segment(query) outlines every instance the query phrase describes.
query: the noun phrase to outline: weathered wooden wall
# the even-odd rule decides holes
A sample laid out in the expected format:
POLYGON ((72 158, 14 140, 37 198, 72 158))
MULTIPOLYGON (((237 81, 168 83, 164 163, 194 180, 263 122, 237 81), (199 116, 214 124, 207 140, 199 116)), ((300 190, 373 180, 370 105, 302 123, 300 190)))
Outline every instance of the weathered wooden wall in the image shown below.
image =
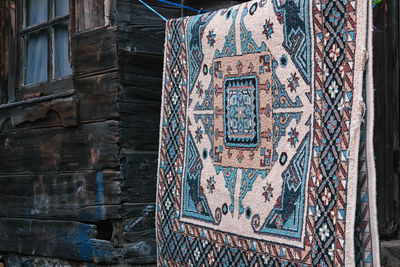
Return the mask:
MULTIPOLYGON (((33 88, 15 88, 16 103, 7 104, 10 86, 17 82, 12 80, 14 62, 8 63, 13 54, 9 40, 0 38, 0 110, 0 255, 10 255, 5 259, 11 264, 25 262, 54 262, 46 258, 21 258, 17 254, 65 259, 61 264, 76 264, 80 262, 143 264, 154 264, 156 260, 154 218, 157 166, 158 139, 165 22, 136 0, 71 0, 71 57, 73 68, 73 78, 33 88)), ((399 211, 398 152, 398 71, 398 2, 392 0, 375 7, 375 81, 377 105, 376 140, 386 145, 376 145, 380 230, 386 238, 394 238, 399 211)), ((200 9, 213 10, 241 3, 246 1, 185 0, 181 3, 200 9)), ((145 1, 167 18, 189 15, 194 13, 151 0, 145 1)), ((15 0, 1 1, 0 15, 8 19, 0 19, 0 32, 12 40, 15 34, 9 27, 12 21, 6 8, 15 0)))
POLYGON ((378 196, 377 200, 378 208, 378 223, 381 239, 400 239, 400 159, 399 155, 400 143, 400 132, 399 125, 400 121, 399 100, 399 74, 400 68, 399 61, 400 57, 399 30, 399 0, 386 0, 375 6, 374 11, 374 24, 376 28, 373 35, 374 51, 374 76, 375 98, 375 152, 377 172, 377 184, 378 196))
MULTIPOLYGON (((71 57, 73 68, 73 76, 57 82, 22 89, 16 81, 15 96, 16 102, 0 106, 0 184, 0 251, 4 252, 43 256, 90 262, 101 262, 116 263, 121 260, 123 241, 120 233, 121 203, 120 146, 120 117, 117 104, 118 84, 118 71, 116 27, 104 25, 104 4, 102 0, 72 2, 71 10, 82 11, 90 11, 89 15, 71 15, 71 57)), ((18 74, 16 79, 9 74, 6 78, 18 80, 18 74)))
MULTIPOLYGON (((13 92, 16 102, 0 105, 0 159, 0 175, 0 254, 18 253, 35 256, 60 258, 84 262, 144 264, 156 262, 154 219, 154 204, 155 198, 162 61, 165 22, 136 1, 110 0, 70 1, 71 19, 70 26, 72 78, 22 89, 17 83, 19 75, 14 76, 7 69, 10 59, 8 51, 9 45, 2 38, 0 49, 1 91, 8 94, 9 79, 14 80, 16 86, 13 92)), ((153 0, 153 5, 168 17, 178 17, 182 13, 180 9, 158 4, 153 0)), ((6 29, 11 20, 3 18, 0 28, 1 33, 10 34, 6 29)), ((1 14, 9 14, 10 8, 2 2, 1 14)), ((1 98, 2 103, 7 102, 7 94, 1 98)), ((17 257, 9 256, 15 264, 17 257)), ((15 1, 8 0, 7 4, 15 1)))

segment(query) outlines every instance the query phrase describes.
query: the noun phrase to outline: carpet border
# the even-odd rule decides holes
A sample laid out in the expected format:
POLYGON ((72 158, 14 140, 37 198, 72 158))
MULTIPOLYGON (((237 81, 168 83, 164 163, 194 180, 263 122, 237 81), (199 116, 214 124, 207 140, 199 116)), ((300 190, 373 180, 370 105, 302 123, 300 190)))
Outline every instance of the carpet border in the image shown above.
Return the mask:
POLYGON ((363 118, 364 102, 362 95, 364 78, 364 74, 367 51, 367 27, 364 26, 368 24, 368 14, 367 5, 370 5, 369 1, 357 1, 357 33, 355 59, 354 76, 353 102, 351 120, 350 138, 349 151, 353 152, 349 156, 349 169, 348 176, 347 199, 346 229, 345 232, 345 266, 355 266, 355 260, 354 239, 357 196, 358 168, 360 138, 361 122, 363 118))

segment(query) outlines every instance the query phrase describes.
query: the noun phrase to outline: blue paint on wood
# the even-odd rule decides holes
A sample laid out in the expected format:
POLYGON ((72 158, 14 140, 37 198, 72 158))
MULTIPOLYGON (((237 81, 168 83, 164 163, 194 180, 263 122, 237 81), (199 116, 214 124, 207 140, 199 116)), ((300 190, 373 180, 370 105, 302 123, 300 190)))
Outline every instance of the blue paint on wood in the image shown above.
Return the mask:
POLYGON ((112 245, 106 247, 102 246, 105 245, 100 241, 92 238, 94 231, 94 226, 92 225, 80 223, 79 226, 79 232, 71 236, 66 237, 77 247, 80 256, 80 260, 85 261, 92 261, 100 259, 104 259, 109 252, 112 245))
POLYGON ((93 260, 93 246, 89 237, 91 232, 90 225, 83 224, 79 224, 79 239, 78 248, 79 246, 80 257, 84 260, 89 261, 93 260))
POLYGON ((103 173, 100 171, 99 171, 96 176, 97 185, 96 200, 98 206, 96 209, 96 219, 100 220, 104 219, 104 205, 103 207, 104 201, 104 196, 103 177, 103 173))

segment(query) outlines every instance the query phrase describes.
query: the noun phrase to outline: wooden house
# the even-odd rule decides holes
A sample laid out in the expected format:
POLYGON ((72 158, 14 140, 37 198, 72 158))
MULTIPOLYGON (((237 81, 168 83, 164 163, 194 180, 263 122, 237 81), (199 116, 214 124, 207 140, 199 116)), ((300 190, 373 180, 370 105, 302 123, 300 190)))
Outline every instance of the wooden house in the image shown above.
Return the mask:
MULTIPOLYGON (((0 265, 13 266, 79 266, 92 263, 138 265, 156 264, 156 255, 154 221, 160 104, 163 64, 163 51, 165 22, 137 0, 0 0, 0 265)), ((380 193, 381 230, 390 239, 399 238, 399 228, 398 124, 390 124, 393 119, 388 113, 387 108, 397 109, 398 121, 398 104, 386 93, 378 98, 378 113, 386 128, 376 128, 377 136, 386 143, 385 149, 377 148, 378 174, 386 176, 379 179, 380 193), (397 153, 397 162, 379 158, 380 154, 397 153), (393 180, 392 186, 385 182, 388 177, 393 180), (386 229, 391 222, 391 232, 386 229), (393 131, 388 134, 384 129, 393 131)), ((377 60, 376 80, 378 89, 387 92, 399 85, 398 61, 399 50, 391 40, 398 37, 398 1, 392 0, 377 8, 377 22, 376 47, 383 49, 390 43, 392 51, 396 51, 397 58, 385 53, 385 60, 377 60), (385 73, 397 64, 395 76, 387 77, 385 73)), ((195 14, 189 11, 154 0, 145 1, 165 17, 170 18, 195 14)), ((246 1, 207 0, 177 2, 199 9, 214 10, 246 1)))

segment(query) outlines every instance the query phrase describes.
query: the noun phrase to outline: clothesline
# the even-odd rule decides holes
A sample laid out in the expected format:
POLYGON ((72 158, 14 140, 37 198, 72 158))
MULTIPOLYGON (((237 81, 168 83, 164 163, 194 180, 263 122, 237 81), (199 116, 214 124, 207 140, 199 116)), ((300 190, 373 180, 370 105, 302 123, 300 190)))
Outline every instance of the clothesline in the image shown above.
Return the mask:
MULTIPOLYGON (((164 0, 157 0, 157 1, 171 5, 194 11, 200 14, 200 13, 207 12, 207 11, 200 9, 200 10, 187 6, 172 2, 164 0)), ((158 12, 153 8, 149 5, 147 4, 142 0, 137 0, 140 2, 145 6, 151 11, 157 15, 162 19, 165 21, 167 21, 167 20, 163 15, 158 12)))
POLYGON ((200 10, 187 6, 172 2, 164 0, 156 0, 160 2, 161 2, 175 6, 190 10, 194 11, 200 14, 201 13, 206 12, 208 12, 201 9, 200 10))
MULTIPOLYGON (((156 0, 156 1, 171 5, 194 11, 198 13, 199 14, 205 12, 209 12, 202 9, 199 10, 185 5, 180 4, 165 0, 156 0)), ((151 11, 157 15, 162 19, 165 21, 169 20, 166 18, 149 5, 147 4, 142 0, 137 0, 145 6, 151 11)), ((377 4, 378 4, 382 2, 384 0, 373 0, 372 4, 374 8, 377 4)), ((375 27, 374 25, 374 29, 376 29, 375 27)))
POLYGON ((162 19, 165 21, 167 21, 167 20, 164 16, 159 13, 154 9, 143 1, 141 0, 137 0, 140 2, 150 10, 160 17, 162 19))

